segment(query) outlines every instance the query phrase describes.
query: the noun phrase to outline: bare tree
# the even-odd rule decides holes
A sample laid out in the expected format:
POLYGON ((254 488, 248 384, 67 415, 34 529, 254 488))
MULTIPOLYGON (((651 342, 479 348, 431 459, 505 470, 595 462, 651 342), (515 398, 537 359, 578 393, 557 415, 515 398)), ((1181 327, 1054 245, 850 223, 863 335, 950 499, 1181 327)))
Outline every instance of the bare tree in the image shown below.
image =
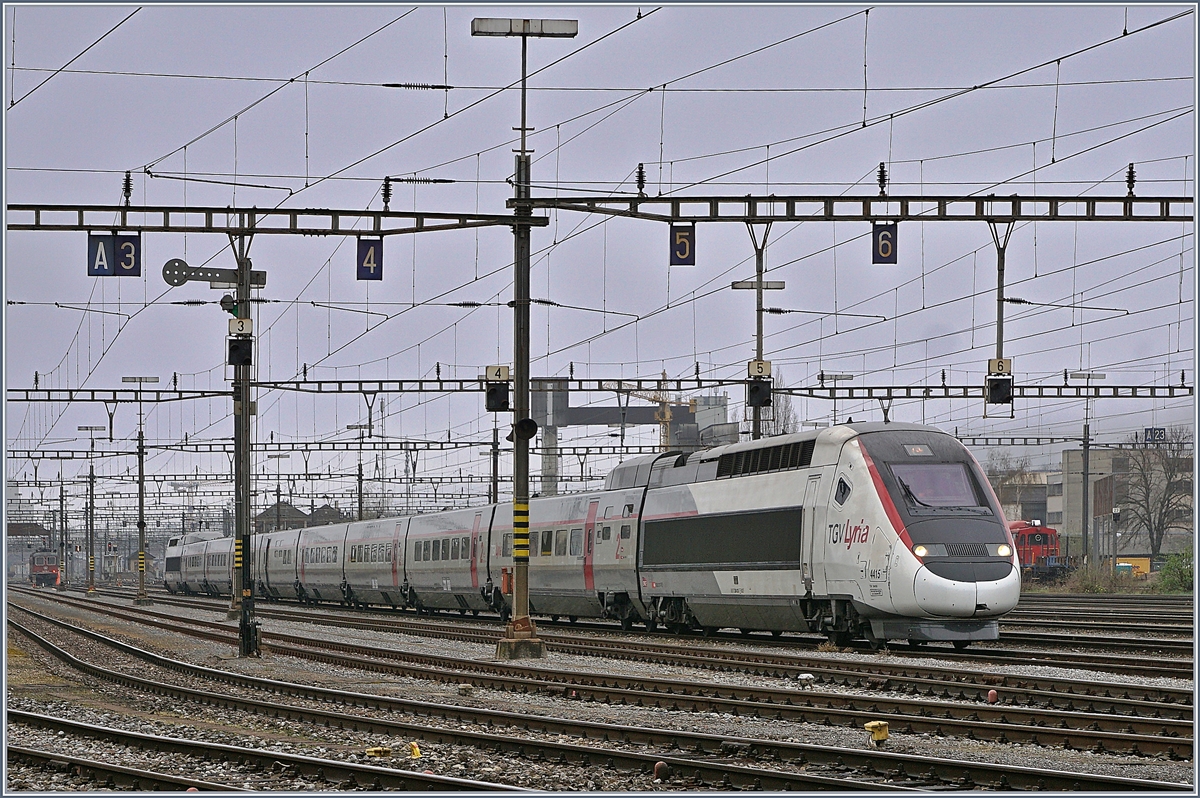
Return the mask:
POLYGON ((1190 428, 1182 426, 1168 428, 1166 442, 1154 444, 1138 443, 1136 435, 1128 440, 1135 445, 1127 451, 1126 497, 1122 505, 1122 526, 1136 535, 1143 534, 1147 536, 1152 555, 1159 555, 1167 531, 1173 529, 1193 529, 1192 486, 1193 453, 1192 449, 1193 435, 1190 428))
POLYGON ((1022 503, 1029 496, 1036 496, 1035 485, 1039 490, 1044 488, 1044 484, 1037 479, 1031 471, 1029 457, 1013 459, 1007 452, 997 449, 990 449, 987 465, 987 476, 1002 505, 1006 507, 1016 507, 1019 515, 1022 503))
MULTIPOLYGON (((769 418, 764 420, 762 424, 762 432, 765 437, 788 434, 799 431, 799 426, 791 395, 775 393, 772 398, 772 405, 769 418)), ((786 383, 782 368, 775 368, 773 381, 776 386, 786 387, 786 383)))

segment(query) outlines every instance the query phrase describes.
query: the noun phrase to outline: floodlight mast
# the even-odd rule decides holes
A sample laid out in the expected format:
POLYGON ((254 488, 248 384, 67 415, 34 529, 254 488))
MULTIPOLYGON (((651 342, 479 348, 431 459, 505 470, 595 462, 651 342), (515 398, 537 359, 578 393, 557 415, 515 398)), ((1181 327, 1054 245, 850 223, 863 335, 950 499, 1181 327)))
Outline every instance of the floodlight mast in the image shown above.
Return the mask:
POLYGON ((514 198, 514 347, 513 380, 514 384, 513 467, 513 553, 512 615, 497 646, 497 657, 505 659, 538 658, 544 656, 544 648, 529 613, 528 588, 529 520, 529 439, 536 430, 530 416, 530 225, 533 211, 530 205, 530 158, 527 146, 527 43, 529 38, 573 38, 578 32, 578 20, 477 18, 472 21, 472 36, 519 36, 521 40, 521 97, 520 148, 515 160, 514 198))

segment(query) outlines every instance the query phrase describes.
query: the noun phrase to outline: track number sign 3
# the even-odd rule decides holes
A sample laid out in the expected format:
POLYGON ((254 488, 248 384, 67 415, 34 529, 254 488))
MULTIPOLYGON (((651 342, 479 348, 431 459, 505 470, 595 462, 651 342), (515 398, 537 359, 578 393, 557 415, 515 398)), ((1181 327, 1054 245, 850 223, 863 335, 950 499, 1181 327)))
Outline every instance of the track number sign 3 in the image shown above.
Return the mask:
POLYGON ((889 224, 877 224, 872 227, 872 264, 897 264, 897 234, 898 224, 893 223, 889 224))
POLYGON ((359 237, 357 253, 357 280, 383 280, 383 245, 382 238, 368 239, 359 237))
POLYGON ((109 235, 89 235, 88 240, 88 253, 87 272, 88 276, 121 276, 141 277, 141 239, 139 234, 122 235, 117 233, 109 235))

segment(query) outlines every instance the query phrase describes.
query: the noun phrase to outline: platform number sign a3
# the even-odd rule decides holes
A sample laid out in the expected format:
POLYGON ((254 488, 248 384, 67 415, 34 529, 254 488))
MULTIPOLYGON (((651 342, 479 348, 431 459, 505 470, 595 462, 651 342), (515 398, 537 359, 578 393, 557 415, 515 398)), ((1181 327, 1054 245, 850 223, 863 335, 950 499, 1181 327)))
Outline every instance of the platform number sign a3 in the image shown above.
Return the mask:
POLYGON ((89 235, 88 240, 88 251, 87 272, 88 276, 141 277, 141 234, 105 234, 103 235, 89 235))
POLYGON ((359 238, 357 256, 357 280, 383 280, 383 243, 382 238, 369 239, 365 238, 359 238))
POLYGON ((671 225, 670 230, 670 266, 695 266, 695 225, 671 225))
POLYGON ((872 264, 897 264, 897 222, 888 224, 877 224, 872 227, 872 264))

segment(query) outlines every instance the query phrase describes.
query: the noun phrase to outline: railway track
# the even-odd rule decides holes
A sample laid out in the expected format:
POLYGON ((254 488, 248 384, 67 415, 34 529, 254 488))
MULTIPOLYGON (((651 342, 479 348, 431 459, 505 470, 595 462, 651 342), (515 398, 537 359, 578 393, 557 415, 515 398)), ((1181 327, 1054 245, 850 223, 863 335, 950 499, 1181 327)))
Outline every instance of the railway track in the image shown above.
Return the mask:
MULTIPOLYGON (((48 751, 9 744, 5 749, 10 775, 15 763, 23 763, 47 771, 69 773, 90 783, 93 789, 114 789, 121 788, 136 791, 142 790, 248 792, 245 788, 231 785, 173 775, 145 769, 133 768, 96 760, 65 755, 58 751, 48 751)), ((29 722, 33 725, 41 725, 39 716, 14 710, 8 710, 10 722, 29 722), (27 721, 22 715, 30 715, 33 720, 27 721)))
MULTIPOLYGON (((869 720, 887 720, 896 731, 1059 746, 1069 748, 1191 758, 1191 707, 1109 700, 1105 711, 1096 711, 1097 698, 1067 698, 1068 709, 1049 708, 1012 703, 986 704, 986 686, 941 683, 942 695, 937 696, 937 685, 922 685, 930 698, 896 698, 904 680, 876 679, 874 695, 865 696, 826 691, 755 688, 677 680, 595 674, 419 654, 336 641, 263 632, 263 643, 278 653, 340 665, 427 679, 461 681, 467 673, 472 682, 496 689, 521 692, 551 692, 604 703, 652 706, 679 711, 717 712, 858 727, 869 720), (1165 713, 1189 717, 1164 718, 1165 713)), ((177 618, 153 623, 235 645, 237 635, 218 624, 177 618), (197 624, 202 630, 182 630, 180 622, 197 624)), ((94 605, 86 608, 136 622, 154 614, 94 605)), ((906 686, 913 694, 923 689, 910 681, 906 686)), ((1026 694, 1024 698, 1032 705, 1038 700, 1026 694)))
POLYGON ((671 781, 679 786, 706 786, 766 789, 853 789, 886 790, 967 788, 979 786, 1007 789, 1191 790, 1190 785, 1073 773, 797 743, 565 720, 469 707, 434 704, 274 681, 172 661, 83 629, 78 632, 159 666, 245 689, 272 694, 270 701, 167 685, 81 662, 48 640, 18 624, 18 629, 59 658, 88 673, 133 687, 236 710, 389 733, 419 734, 423 739, 513 751, 523 756, 552 757, 596 766, 646 770, 662 763, 669 769, 671 781), (588 745, 521 739, 464 729, 465 721, 491 729, 497 726, 582 738, 588 745), (372 714, 334 712, 281 703, 279 695, 364 708, 372 714), (625 747, 632 743, 656 746, 669 753, 631 752, 625 747), (427 719, 436 716, 455 725, 445 729, 431 726, 427 719), (426 718, 417 724, 394 720, 400 714, 426 718), (780 764, 803 767, 803 772, 779 770, 780 764), (678 755, 681 751, 695 751, 696 757, 678 755), (821 768, 839 775, 819 775, 821 768), (731 757, 744 764, 723 762, 731 757))
MULTIPOLYGON (((1073 669, 1081 668, 1133 676, 1169 677, 1191 679, 1194 667, 1190 659, 1158 658, 1152 661, 1146 659, 1146 653, 1165 653, 1177 655, 1192 652, 1191 641, 1147 641, 1143 637, 1120 641, 1097 639, 1097 643, 1123 650, 1137 648, 1141 653, 1137 657, 1074 651, 1034 652, 1019 649, 981 648, 965 651, 942 646, 924 646, 912 649, 902 646, 887 649, 895 657, 935 657, 965 663, 1027 664, 1034 661, 1040 666, 1073 669)), ((326 612, 306 610, 291 604, 257 604, 255 616, 420 635, 433 635, 477 642, 494 642, 502 632, 494 620, 466 618, 438 623, 437 616, 417 616, 386 610, 369 610, 364 613, 380 620, 362 619, 363 611, 353 613, 332 607, 326 612)), ((586 648, 607 647, 613 657, 618 650, 649 651, 668 649, 664 643, 650 642, 664 639, 695 640, 699 635, 664 636, 623 633, 612 623, 551 624, 550 628, 570 628, 575 632, 584 630, 620 637, 621 647, 610 641, 580 639, 578 634, 557 635, 543 628, 539 635, 547 644, 572 653, 589 653, 586 648)), ((718 634, 712 639, 779 648, 793 662, 805 662, 796 645, 806 645, 803 638, 756 635, 718 634)), ((173 605, 212 610, 224 608, 222 600, 196 597, 186 598, 164 594, 156 599, 173 605)), ((1023 637, 1042 645, 1063 645, 1062 635, 1031 633, 1023 637)), ((1072 640, 1083 647, 1092 644, 1092 638, 1072 640)), ((807 648, 817 647, 815 639, 807 648)), ((868 650, 864 643, 857 650, 868 650)), ((814 666, 827 661, 818 659, 814 666)))
MULTIPOLYGON (((239 764, 255 783, 254 791, 276 789, 280 786, 279 772, 285 774, 289 782, 294 775, 301 775, 315 781, 349 789, 364 787, 376 790, 429 791, 524 791, 511 786, 321 758, 292 754, 277 750, 248 748, 212 742, 146 734, 108 726, 99 726, 43 714, 10 709, 7 714, 9 722, 34 726, 78 737, 88 737, 155 752, 165 752, 199 761, 222 761, 239 764)), ((108 765, 113 780, 124 770, 126 781, 140 779, 142 784, 131 785, 131 789, 155 789, 152 777, 162 775, 108 765)), ((173 789, 194 787, 210 790, 247 792, 251 789, 174 777, 174 782, 162 788, 173 789)))

